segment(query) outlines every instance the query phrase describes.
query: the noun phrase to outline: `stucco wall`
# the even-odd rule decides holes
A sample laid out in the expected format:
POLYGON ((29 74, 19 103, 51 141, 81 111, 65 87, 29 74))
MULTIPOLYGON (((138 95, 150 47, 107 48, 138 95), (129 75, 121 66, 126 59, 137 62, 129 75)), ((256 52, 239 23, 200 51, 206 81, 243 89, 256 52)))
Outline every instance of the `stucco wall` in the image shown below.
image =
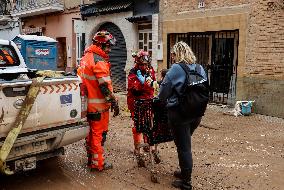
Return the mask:
POLYGON ((19 27, 12 28, 8 27, 9 28, 0 28, 0 39, 8 40, 12 40, 13 38, 19 34, 20 34, 20 31, 19 27))
POLYGON ((80 13, 71 13, 69 14, 62 14, 52 15, 29 17, 25 19, 24 20, 24 24, 23 28, 27 28, 32 25, 32 26, 39 27, 43 27, 45 28, 44 35, 47 36, 51 37, 55 39, 59 37, 66 37, 66 50, 70 47, 70 52, 68 53, 67 51, 67 66, 67 70, 72 67, 75 67, 76 63, 76 45, 73 40, 72 42, 73 34, 72 32, 73 30, 72 18, 80 18, 80 13), (68 55, 69 53, 70 57, 68 55))
POLYGON ((103 15, 96 17, 88 17, 88 19, 86 22, 86 36, 88 44, 88 45, 91 44, 91 40, 93 36, 98 29, 101 25, 107 22, 111 22, 119 27, 125 39, 127 51, 127 59, 125 69, 125 70, 127 74, 128 72, 133 65, 133 59, 131 55, 132 51, 138 48, 138 43, 137 45, 138 39, 138 34, 137 27, 136 25, 129 22, 124 18, 128 17, 132 17, 132 12, 123 12, 121 13, 111 14, 107 15, 103 15))
POLYGON ((241 94, 240 99, 245 100, 248 98, 255 101, 255 105, 254 109, 256 113, 262 113, 262 114, 274 116, 284 118, 284 108, 283 104, 284 100, 284 81, 282 80, 273 80, 251 77, 243 77, 238 79, 239 89, 241 89, 240 96, 241 94))
POLYGON ((158 33, 159 27, 159 18, 158 14, 154 14, 153 16, 152 14, 152 66, 156 72, 158 69, 157 54, 158 49, 159 31, 158 33))
POLYGON ((163 67, 166 68, 167 50, 167 34, 172 33, 201 32, 210 31, 230 30, 239 29, 239 35, 238 59, 237 76, 237 100, 256 100, 255 105, 256 112, 264 114, 276 116, 284 118, 283 94, 284 88, 283 84, 284 76, 284 15, 283 2, 279 0, 269 1, 265 0, 261 1, 254 0, 249 2, 240 0, 233 0, 227 1, 221 0, 205 1, 205 9, 197 9, 197 1, 167 0, 163 0, 160 5, 161 9, 163 37, 163 44, 164 50, 163 55, 163 67), (276 5, 272 11, 268 5, 269 2, 274 2, 276 5))
POLYGON ((81 0, 64 0, 64 6, 66 9, 70 9, 78 6, 81 4, 81 0))

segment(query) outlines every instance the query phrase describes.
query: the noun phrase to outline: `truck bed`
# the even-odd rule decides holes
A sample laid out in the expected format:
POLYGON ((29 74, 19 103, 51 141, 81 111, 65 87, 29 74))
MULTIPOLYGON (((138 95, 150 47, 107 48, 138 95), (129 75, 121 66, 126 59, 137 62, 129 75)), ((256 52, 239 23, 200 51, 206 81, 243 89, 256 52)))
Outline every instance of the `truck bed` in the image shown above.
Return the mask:
MULTIPOLYGON (((20 133, 25 133, 71 124, 81 121, 81 101, 79 85, 80 81, 78 77, 68 76, 69 77, 55 78, 46 78, 41 85, 40 92, 37 97, 30 113, 20 133)), ((15 120, 31 84, 33 80, 14 80, 10 81, 0 81, 0 138, 6 136, 10 130, 15 120)))

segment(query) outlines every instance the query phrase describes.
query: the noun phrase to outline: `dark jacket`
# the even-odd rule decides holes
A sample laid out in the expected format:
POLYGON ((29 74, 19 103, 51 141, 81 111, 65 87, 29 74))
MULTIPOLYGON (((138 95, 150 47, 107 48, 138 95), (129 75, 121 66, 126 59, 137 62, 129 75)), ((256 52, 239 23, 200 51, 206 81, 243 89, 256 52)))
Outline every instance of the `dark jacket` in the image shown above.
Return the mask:
MULTIPOLYGON (((169 112, 174 112, 170 114, 175 114, 176 119, 184 120, 184 118, 181 118, 178 114, 178 112, 172 111, 175 109, 172 109, 178 105, 179 105, 178 99, 178 95, 181 95, 182 88, 185 82, 186 77, 186 73, 185 72, 181 67, 181 66, 176 63, 171 66, 171 67, 167 73, 160 87, 158 98, 162 101, 166 101, 167 103, 167 107, 169 108, 169 112)), ((205 71, 203 67, 201 67, 200 73, 207 81, 207 76, 205 71)), ((194 70, 196 66, 196 64, 187 64, 187 66, 191 69, 189 70, 194 70)))

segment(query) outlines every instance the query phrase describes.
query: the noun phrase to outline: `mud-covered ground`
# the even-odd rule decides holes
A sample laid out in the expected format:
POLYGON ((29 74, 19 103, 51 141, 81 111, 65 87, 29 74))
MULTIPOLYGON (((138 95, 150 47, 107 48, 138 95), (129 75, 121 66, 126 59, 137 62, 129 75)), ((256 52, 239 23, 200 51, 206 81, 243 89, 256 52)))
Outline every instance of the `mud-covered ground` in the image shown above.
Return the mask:
MULTIPOLYGON (((227 109, 214 105, 210 105, 202 122, 193 136, 192 143, 194 164, 192 180, 194 189, 205 190, 219 189, 270 190, 280 190, 284 189, 284 120, 282 119, 255 114, 245 117, 237 117, 223 114, 227 109)), ((38 189, 43 190, 48 189, 59 190, 72 189, 77 190, 81 189, 128 190, 144 189, 151 190, 162 190, 173 189, 170 182, 175 179, 172 175, 173 171, 177 169, 178 165, 176 150, 172 142, 159 145, 162 159, 162 163, 154 166, 160 183, 152 183, 150 179, 150 173, 149 168, 138 168, 133 153, 131 126, 132 122, 129 117, 129 113, 124 111, 119 117, 111 118, 110 129, 105 147, 107 160, 113 163, 114 169, 99 173, 95 172, 91 173, 86 167, 86 155, 84 149, 84 140, 66 147, 66 155, 40 162, 36 170, 27 173, 6 177, 0 176, 0 190, 15 190, 22 189, 33 190, 38 189)))

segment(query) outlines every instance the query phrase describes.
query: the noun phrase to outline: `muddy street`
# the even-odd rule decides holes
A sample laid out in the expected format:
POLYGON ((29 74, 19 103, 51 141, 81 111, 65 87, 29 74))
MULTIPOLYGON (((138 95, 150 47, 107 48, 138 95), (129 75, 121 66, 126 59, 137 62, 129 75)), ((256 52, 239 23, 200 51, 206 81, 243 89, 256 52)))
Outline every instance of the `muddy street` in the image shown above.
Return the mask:
MULTIPOLYGON (((194 165, 192 182, 194 189, 206 190, 217 189, 223 189, 266 190, 270 189, 279 190, 283 189, 284 185, 283 177, 284 173, 284 120, 282 119, 255 114, 247 117, 236 117, 222 114, 228 109, 214 105, 210 105, 202 122, 200 127, 196 130, 192 140, 194 165)), ((150 177, 149 164, 148 169, 144 168, 138 168, 132 150, 132 144, 131 121, 128 112, 122 112, 121 116, 111 119, 110 129, 105 147, 106 159, 114 164, 114 169, 100 173, 96 172, 91 173, 86 166, 86 156, 84 148, 84 141, 80 141, 66 147, 65 155, 40 162, 36 170, 25 173, 12 176, 1 176, 0 185, 0 190, 34 190, 39 189, 43 190, 48 189, 60 190, 67 189, 85 190, 90 189, 127 189, 131 190, 146 189, 151 189, 160 190, 171 189, 171 181, 175 178, 171 175, 177 168, 178 165, 175 146, 173 142, 165 143, 159 145, 162 162, 154 167, 158 177, 159 183, 151 183, 150 177)))

